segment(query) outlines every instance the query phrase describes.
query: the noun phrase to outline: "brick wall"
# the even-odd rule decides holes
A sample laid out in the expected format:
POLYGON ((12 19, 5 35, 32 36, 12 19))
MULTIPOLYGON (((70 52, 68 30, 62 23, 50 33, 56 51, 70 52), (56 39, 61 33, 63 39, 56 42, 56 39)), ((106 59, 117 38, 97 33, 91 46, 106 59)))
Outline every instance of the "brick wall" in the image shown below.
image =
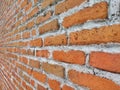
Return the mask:
POLYGON ((0 58, 0 90, 120 90, 120 0, 10 0, 11 4, 5 4, 6 0, 2 0, 0 11, 0 58))

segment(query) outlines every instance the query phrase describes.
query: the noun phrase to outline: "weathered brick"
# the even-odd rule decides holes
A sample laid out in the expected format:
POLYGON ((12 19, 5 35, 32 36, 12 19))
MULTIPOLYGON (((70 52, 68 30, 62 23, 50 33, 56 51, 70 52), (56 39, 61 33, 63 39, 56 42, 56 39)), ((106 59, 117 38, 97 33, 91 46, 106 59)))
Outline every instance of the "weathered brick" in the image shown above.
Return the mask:
POLYGON ((28 59, 25 57, 20 57, 19 60, 25 64, 28 64, 28 59))
POLYGON ((48 89, 44 87, 39 84, 37 84, 37 90, 48 90, 48 89))
POLYGON ((73 70, 71 70, 68 72, 68 76, 70 80, 74 83, 78 84, 78 85, 87 87, 92 90, 97 90, 95 89, 100 90, 120 90, 120 86, 113 82, 113 81, 103 78, 89 74, 84 73, 73 70))
POLYGON ((78 6, 86 0, 73 0, 75 1, 71 0, 65 0, 65 1, 57 5, 56 4, 55 10, 55 14, 59 14, 64 12, 76 6, 78 6))
POLYGON ((32 31, 32 36, 35 36, 36 34, 36 30, 34 28, 32 31))
POLYGON ((47 7, 55 2, 55 0, 44 0, 41 5, 42 10, 43 9, 47 7))
POLYGON ((32 6, 32 2, 29 2, 27 6, 25 8, 26 13, 28 11, 28 9, 29 11, 32 6))
POLYGON ((40 47, 42 46, 42 39, 40 38, 32 40, 31 39, 30 44, 31 47, 37 47, 35 46, 40 47))
POLYGON ((108 15, 108 6, 106 2, 100 2, 102 3, 98 3, 94 5, 91 7, 89 7, 79 11, 80 12, 77 12, 69 16, 65 17, 63 23, 62 23, 65 28, 71 27, 71 26, 80 24, 84 23, 89 20, 102 19, 106 19, 108 15))
POLYGON ((37 12, 38 14, 39 9, 40 8, 36 7, 28 14, 28 19, 29 19, 35 15, 37 12))
POLYGON ((44 40, 44 44, 45 46, 49 46, 56 45, 54 46, 61 45, 67 45, 67 38, 65 34, 59 34, 61 35, 54 36, 50 36, 45 38, 44 40))
POLYGON ((95 44, 106 43, 111 42, 115 42, 120 43, 120 38, 119 40, 120 36, 120 31, 119 27, 120 29, 120 24, 117 25, 105 26, 104 27, 96 28, 89 30, 83 30, 79 32, 74 32, 70 33, 70 44, 73 45, 80 45, 95 44))
POLYGON ((52 16, 52 12, 51 11, 47 12, 44 16, 41 16, 37 17, 36 22, 36 24, 39 24, 47 20, 52 16))
POLYGON ((49 57, 49 53, 48 50, 36 50, 36 56, 39 57, 44 57, 48 58, 49 57))
POLYGON ((75 89, 67 85, 64 85, 62 88, 62 90, 73 90, 75 89))
POLYGON ((33 27, 34 25, 34 20, 30 21, 27 25, 27 29, 29 29, 33 27))
POLYGON ((32 73, 33 77, 40 81, 41 82, 45 83, 46 81, 46 75, 40 72, 34 71, 32 73))
POLYGON ((85 64, 85 53, 81 51, 76 51, 72 50, 67 52, 61 51, 54 51, 53 54, 53 58, 56 60, 70 63, 75 64, 81 64, 81 65, 85 64))
POLYGON ((28 0, 24 0, 21 4, 21 8, 23 8, 28 4, 28 0))
POLYGON ((41 34, 45 33, 49 31, 54 31, 59 29, 58 20, 54 20, 44 25, 39 28, 39 33, 41 34))
POLYGON ((35 60, 30 59, 29 61, 29 65, 34 68, 40 68, 40 62, 35 60))
POLYGON ((42 66, 43 70, 47 72, 55 75, 59 77, 62 77, 63 79, 64 75, 64 68, 61 66, 47 63, 42 63, 42 66))
POLYGON ((27 32, 25 32, 21 35, 23 36, 21 37, 25 39, 30 38, 30 32, 28 30, 27 32))
POLYGON ((112 54, 113 53, 98 52, 92 52, 90 55, 90 65, 97 68, 109 71, 114 72, 120 73, 120 53, 116 53, 112 54))
POLYGON ((54 90, 61 90, 60 87, 60 82, 56 81, 57 80, 48 79, 48 83, 51 89, 54 90))

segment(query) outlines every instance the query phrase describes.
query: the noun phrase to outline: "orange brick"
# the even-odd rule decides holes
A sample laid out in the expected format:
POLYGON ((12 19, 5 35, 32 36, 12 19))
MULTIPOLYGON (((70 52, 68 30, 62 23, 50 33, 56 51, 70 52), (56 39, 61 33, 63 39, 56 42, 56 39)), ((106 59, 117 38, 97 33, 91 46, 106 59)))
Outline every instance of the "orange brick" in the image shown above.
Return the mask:
POLYGON ((43 70, 47 72, 55 75, 59 77, 62 77, 63 79, 64 75, 64 68, 62 66, 51 64, 46 63, 42 63, 42 66, 43 70))
POLYGON ((30 49, 28 49, 27 52, 28 55, 33 55, 34 56, 35 55, 35 51, 30 49))
POLYGON ((30 38, 30 32, 28 30, 26 33, 25 31, 22 35, 23 38, 25 39, 30 38))
POLYGON ((39 84, 37 84, 37 90, 48 90, 48 89, 44 87, 39 84))
POLYGON ((80 45, 95 44, 106 43, 111 42, 115 42, 120 43, 120 38, 119 40, 120 36, 120 28, 119 30, 120 26, 120 23, 119 25, 105 26, 104 27, 96 28, 89 30, 83 30, 79 32, 74 32, 70 33, 70 44, 72 45, 76 44, 74 45, 80 45))
POLYGON ((67 85, 64 85, 62 88, 62 90, 73 90, 75 89, 67 85))
POLYGON ((23 8, 28 4, 28 0, 24 0, 21 4, 21 8, 23 8))
POLYGON ((29 65, 33 68, 33 67, 36 68, 40 68, 40 62, 35 60, 30 59, 29 61, 29 65))
POLYGON ((19 32, 26 30, 26 26, 23 26, 19 28, 19 32))
POLYGON ((44 40, 44 44, 45 46, 49 46, 56 45, 54 46, 61 45, 67 45, 67 38, 65 34, 60 34, 62 35, 52 36, 46 37, 44 40))
POLYGON ((32 36, 35 36, 36 34, 36 30, 33 29, 32 32, 32 36))
POLYGON ((78 64, 82 65, 85 64, 85 53, 81 51, 76 51, 72 50, 67 52, 61 51, 54 51, 53 54, 53 58, 56 60, 70 63, 74 64, 78 64))
POLYGON ((48 58, 49 54, 48 50, 37 50, 36 52, 36 56, 39 57, 44 57, 48 58))
POLYGON ((30 83, 34 88, 35 84, 35 81, 31 79, 30 83))
POLYGON ((35 15, 37 12, 38 14, 39 9, 40 8, 36 7, 28 14, 28 19, 29 19, 35 15))
POLYGON ((36 24, 39 24, 47 20, 52 16, 52 12, 51 11, 47 12, 44 16, 41 16, 37 17, 36 22, 36 24))
POLYGON ((94 5, 92 6, 94 7, 89 7, 79 11, 80 12, 77 12, 70 16, 65 17, 63 23, 62 23, 65 28, 71 27, 71 26, 80 24, 84 23, 89 20, 102 19, 106 19, 108 15, 108 6, 106 2, 100 2, 102 3, 98 3, 94 5))
POLYGON ((42 10, 43 9, 49 6, 50 5, 51 5, 56 1, 54 0, 44 0, 41 5, 42 10))
POLYGON ((113 53, 115 54, 110 53, 98 52, 92 52, 90 55, 90 65, 92 65, 94 67, 105 70, 109 71, 114 72, 120 73, 120 59, 119 61, 120 57, 120 53, 113 53))
POLYGON ((39 33, 41 34, 45 33, 49 31, 54 31, 59 29, 58 20, 54 20, 44 25, 39 28, 39 33))
POLYGON ((27 25, 28 30, 29 29, 33 27, 34 25, 34 20, 30 21, 27 25))
POLYGON ((30 78, 26 75, 24 73, 23 78, 26 82, 30 83, 30 78))
POLYGON ((42 39, 40 38, 36 39, 30 41, 30 46, 33 47, 37 46, 40 47, 42 46, 42 39))
POLYGON ((28 59, 25 57, 20 57, 19 60, 25 64, 28 64, 28 59))
POLYGON ((60 82, 56 81, 57 80, 48 79, 48 83, 51 89, 54 90, 61 90, 60 87, 60 82))
POLYGON ((27 6, 25 7, 25 11, 31 10, 30 9, 32 6, 32 2, 29 2, 27 6))
POLYGON ((68 73, 68 76, 69 78, 72 82, 81 86, 87 87, 91 90, 97 90, 95 89, 100 90, 120 90, 120 86, 113 82, 113 81, 103 78, 93 75, 89 74, 82 73, 74 70, 70 70, 68 73))
POLYGON ((36 4, 38 1, 39 0, 34 0, 34 4, 36 4))
POLYGON ((40 81, 41 82, 45 83, 46 81, 46 75, 41 73, 42 72, 33 71, 33 74, 32 72, 33 77, 40 81))
POLYGON ((65 0, 65 1, 57 5, 56 4, 55 10, 55 14, 59 14, 64 12, 76 6, 78 6, 86 0, 73 0, 75 1, 71 0, 65 0))

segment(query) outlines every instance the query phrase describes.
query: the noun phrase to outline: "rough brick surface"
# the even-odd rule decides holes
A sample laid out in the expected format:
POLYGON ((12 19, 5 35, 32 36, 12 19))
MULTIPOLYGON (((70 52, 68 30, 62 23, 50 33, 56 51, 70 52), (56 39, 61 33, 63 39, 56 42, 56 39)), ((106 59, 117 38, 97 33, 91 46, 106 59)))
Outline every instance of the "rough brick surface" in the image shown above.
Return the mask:
POLYGON ((63 25, 66 29, 67 28, 71 26, 81 24, 89 20, 102 19, 106 19, 108 14, 108 6, 106 2, 102 2, 100 3, 93 5, 95 6, 89 7, 84 9, 79 11, 80 12, 77 12, 74 14, 70 16, 64 18, 63 25))
POLYGON ((41 82, 45 83, 46 81, 46 75, 41 73, 42 72, 33 71, 32 73, 33 77, 40 81, 41 82))
POLYGON ((85 56, 84 52, 78 51, 70 51, 66 52, 62 51, 54 51, 53 54, 53 58, 56 60, 65 62, 77 64, 81 64, 81 65, 85 64, 85 56))
POLYGON ((69 86, 65 85, 62 87, 62 90, 73 90, 75 89, 69 86))
POLYGON ((47 12, 44 16, 41 16, 37 17, 36 22, 36 24, 39 24, 47 20, 52 16, 52 12, 51 11, 47 12))
POLYGON ((116 85, 115 83, 110 80, 104 78, 100 78, 100 77, 89 74, 87 74, 75 71, 76 70, 70 70, 68 73, 69 78, 72 82, 77 84, 80 85, 90 88, 92 90, 97 90, 95 89, 100 90, 120 90, 120 86, 116 85))
POLYGON ((61 66, 50 64, 46 63, 42 63, 42 68, 47 72, 55 75, 63 78, 64 76, 64 68, 61 66))
POLYGON ((44 25, 39 28, 39 33, 42 34, 49 31, 54 31, 59 29, 58 20, 54 20, 44 25))
POLYGON ((55 14, 59 14, 66 11, 71 8, 76 7, 74 6, 78 6, 86 0, 73 0, 75 1, 69 0, 65 0, 65 1, 57 5, 56 4, 55 10, 55 14))
POLYGON ((120 36, 120 0, 0 0, 0 90, 85 90, 89 89, 92 90, 120 90, 120 36))
POLYGON ((41 47, 42 45, 42 39, 40 38, 36 39, 30 41, 30 46, 35 47, 36 46, 41 47))
POLYGON ((97 68, 103 69, 108 71, 120 73, 120 53, 113 54, 111 53, 97 52, 92 52, 90 55, 90 65, 97 68))
POLYGON ((56 81, 57 80, 48 79, 48 83, 51 89, 54 90, 61 90, 60 87, 60 82, 56 81))
POLYGON ((110 42, 120 42, 120 38, 119 40, 120 36, 120 30, 119 32, 120 25, 119 24, 117 25, 106 26, 104 27, 96 28, 89 30, 83 30, 79 32, 74 32, 70 33, 70 43, 71 45, 75 44, 78 45, 93 44, 107 43, 110 42))
POLYGON ((49 46, 56 45, 54 46, 61 45, 66 45, 67 43, 67 36, 66 38, 65 34, 61 34, 63 35, 54 36, 50 36, 45 38, 44 43, 45 46, 49 46))
POLYGON ((44 57, 48 58, 49 54, 48 50, 37 50, 36 52, 36 56, 39 57, 44 57))

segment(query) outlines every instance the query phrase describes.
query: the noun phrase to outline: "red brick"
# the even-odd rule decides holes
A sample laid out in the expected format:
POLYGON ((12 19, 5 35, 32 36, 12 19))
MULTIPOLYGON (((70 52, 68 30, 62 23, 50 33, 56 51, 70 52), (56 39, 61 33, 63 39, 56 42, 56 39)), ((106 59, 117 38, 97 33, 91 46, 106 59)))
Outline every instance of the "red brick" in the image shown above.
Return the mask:
POLYGON ((26 33, 25 31, 22 35, 23 38, 25 39, 30 38, 30 32, 28 30, 26 33))
POLYGON ((39 33, 41 34, 51 31, 55 31, 59 29, 58 20, 54 20, 44 25, 39 28, 39 33))
POLYGON ((48 89, 44 87, 39 84, 37 86, 37 90, 46 90, 48 89))
POLYGON ((45 38, 44 40, 44 44, 45 46, 49 46, 56 45, 54 46, 63 45, 67 45, 67 38, 65 34, 59 34, 61 35, 54 36, 50 36, 45 38))
POLYGON ((56 60, 70 63, 74 64, 78 64, 82 65, 85 64, 85 53, 81 51, 76 51, 72 50, 67 52, 61 51, 54 51, 53 54, 53 58, 56 60))
POLYGON ((32 36, 35 36, 36 34, 36 30, 34 28, 32 31, 32 36))
POLYGON ((42 39, 40 38, 36 39, 30 41, 30 46, 33 47, 37 46, 40 47, 42 46, 42 39))
POLYGON ((48 50, 37 50, 36 52, 36 56, 39 57, 44 57, 48 58, 49 57, 49 53, 48 50))
POLYGON ((64 12, 76 6, 78 6, 86 0, 73 0, 75 1, 71 0, 65 0, 65 1, 57 5, 56 4, 55 10, 55 14, 59 14, 64 12))
POLYGON ((111 42, 115 42, 120 43, 120 38, 119 40, 120 36, 120 31, 119 27, 120 29, 120 24, 117 25, 105 26, 104 27, 96 28, 89 30, 83 30, 79 32, 74 32, 70 33, 70 44, 73 45, 80 45, 95 44, 106 43, 111 42))
POLYGON ((27 29, 29 29, 33 27, 34 25, 34 20, 30 21, 27 25, 27 29))
POLYGON ((28 1, 29 0, 24 0, 21 4, 21 8, 23 8, 27 5, 28 1))
POLYGON ((35 15, 37 12, 38 14, 39 9, 40 8, 36 7, 28 14, 28 19, 29 19, 35 15))
POLYGON ((54 90, 61 90, 60 87, 60 82, 56 81, 57 80, 48 79, 48 83, 51 89, 54 90))
POLYGON ((28 49, 27 52, 28 55, 33 55, 34 56, 35 55, 35 51, 30 49, 28 49))
POLYGON ((51 5, 56 1, 54 0, 44 0, 41 5, 42 10, 43 9, 49 6, 50 5, 51 5))
POLYGON ((25 64, 28 64, 28 59, 25 57, 20 57, 19 60, 25 64))
POLYGON ((112 54, 113 53, 98 52, 92 52, 90 55, 90 65, 97 68, 109 71, 114 72, 120 73, 120 53, 116 53, 112 54))
POLYGON ((40 68, 40 62, 35 60, 30 59, 29 61, 29 65, 34 68, 40 68))
POLYGON ((65 17, 63 23, 62 23, 65 28, 71 27, 71 26, 80 24, 84 23, 89 20, 102 19, 106 19, 108 14, 108 6, 106 2, 100 2, 102 3, 98 3, 94 5, 91 7, 89 7, 79 11, 80 12, 77 12, 72 15, 65 17))
POLYGON ((30 83, 34 88, 35 84, 35 81, 31 79, 30 82, 30 83))
POLYGON ((64 85, 62 88, 62 90, 73 90, 75 89, 67 85, 64 85))
POLYGON ((45 83, 46 81, 46 75, 41 73, 42 72, 33 71, 33 73, 32 74, 34 78, 41 82, 45 83))
POLYGON ((120 86, 113 82, 113 81, 103 78, 93 75, 80 72, 73 70, 71 70, 68 72, 68 76, 69 78, 72 82, 81 86, 87 87, 91 90, 120 90, 120 86))
POLYGON ((43 70, 47 72, 55 75, 59 77, 62 77, 63 79, 64 75, 64 68, 61 66, 47 63, 42 63, 42 66, 43 70))
POLYGON ((36 24, 38 24, 42 23, 47 20, 52 16, 52 12, 50 11, 48 12, 43 16, 41 16, 37 17, 36 22, 36 24))
POLYGON ((25 11, 31 10, 30 9, 32 6, 32 2, 29 2, 27 6, 25 7, 25 11))

